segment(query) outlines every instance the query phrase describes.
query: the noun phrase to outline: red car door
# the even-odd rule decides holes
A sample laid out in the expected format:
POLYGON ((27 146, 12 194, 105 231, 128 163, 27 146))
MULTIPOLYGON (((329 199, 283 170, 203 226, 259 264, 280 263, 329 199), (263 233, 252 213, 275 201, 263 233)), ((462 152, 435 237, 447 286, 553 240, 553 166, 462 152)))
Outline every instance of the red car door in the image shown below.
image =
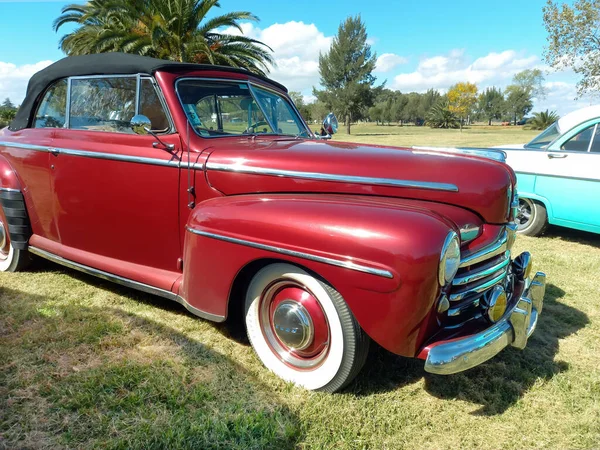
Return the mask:
POLYGON ((142 79, 140 112, 154 117, 152 128, 161 133, 160 138, 164 144, 175 144, 173 151, 167 151, 152 135, 135 135, 129 126, 135 107, 136 77, 72 78, 68 129, 57 129, 52 145, 56 150, 50 157, 53 193, 55 197, 53 214, 57 225, 61 256, 104 271, 164 289, 170 290, 179 272, 178 260, 181 256, 178 213, 179 209, 179 158, 181 147, 179 136, 175 132, 151 79, 142 79))

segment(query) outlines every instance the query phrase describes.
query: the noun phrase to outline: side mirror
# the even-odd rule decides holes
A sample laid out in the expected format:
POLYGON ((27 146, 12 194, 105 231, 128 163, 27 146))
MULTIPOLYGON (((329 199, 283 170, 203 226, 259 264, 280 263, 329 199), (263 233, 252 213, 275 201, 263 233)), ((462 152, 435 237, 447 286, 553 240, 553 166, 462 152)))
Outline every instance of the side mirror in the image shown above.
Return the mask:
POLYGON ((336 133, 338 128, 338 121, 334 113, 329 113, 326 117, 323 122, 323 127, 326 132, 330 135, 332 135, 336 133))
POLYGON ((138 114, 133 117, 130 122, 130 127, 136 134, 141 135, 146 135, 151 134, 158 142, 153 142, 153 147, 156 148, 162 145, 167 151, 171 152, 175 149, 175 145, 171 143, 164 143, 155 132, 152 131, 150 119, 144 115, 138 114))
POLYGON ((149 118, 142 114, 138 114, 133 117, 130 122, 130 127, 136 134, 141 135, 146 135, 150 133, 151 127, 151 122, 149 118))

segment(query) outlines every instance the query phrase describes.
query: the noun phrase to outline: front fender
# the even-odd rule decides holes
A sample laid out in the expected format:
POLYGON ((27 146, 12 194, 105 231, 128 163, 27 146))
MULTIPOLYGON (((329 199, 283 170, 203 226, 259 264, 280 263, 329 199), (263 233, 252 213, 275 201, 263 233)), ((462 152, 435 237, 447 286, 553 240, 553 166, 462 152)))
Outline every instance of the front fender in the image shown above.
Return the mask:
POLYGON ((372 197, 308 194, 271 194, 222 197, 200 203, 190 216, 186 229, 184 256, 184 272, 181 295, 194 307, 212 315, 226 317, 228 300, 234 278, 247 265, 259 259, 277 259, 305 267, 327 280, 341 293, 364 330, 381 345, 396 353, 411 354, 416 348, 419 333, 430 312, 439 291, 437 276, 441 248, 452 224, 441 216, 423 207, 392 203, 372 197))

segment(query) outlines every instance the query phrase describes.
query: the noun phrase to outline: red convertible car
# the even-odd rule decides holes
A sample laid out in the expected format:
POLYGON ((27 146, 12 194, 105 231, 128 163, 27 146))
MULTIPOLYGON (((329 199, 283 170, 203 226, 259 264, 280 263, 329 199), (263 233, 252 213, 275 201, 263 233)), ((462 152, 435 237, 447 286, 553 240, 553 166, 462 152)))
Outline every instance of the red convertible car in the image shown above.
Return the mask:
MULTIPOLYGON (((193 314, 212 321, 237 320, 244 322, 250 342, 266 367, 282 378, 311 389, 332 392, 347 386, 363 366, 371 340, 395 354, 424 359, 426 372, 448 375, 479 365, 510 345, 523 349, 536 326, 543 302, 546 275, 532 272, 531 254, 511 255, 516 227, 513 222, 518 201, 514 174, 497 151, 461 153, 338 143, 313 135, 280 83, 234 68, 179 63, 116 53, 65 58, 32 76, 27 95, 12 124, 0 132, 0 271, 25 269, 32 254, 66 266, 181 303, 193 314)), ((329 115, 324 128, 332 134, 338 123, 329 115)))

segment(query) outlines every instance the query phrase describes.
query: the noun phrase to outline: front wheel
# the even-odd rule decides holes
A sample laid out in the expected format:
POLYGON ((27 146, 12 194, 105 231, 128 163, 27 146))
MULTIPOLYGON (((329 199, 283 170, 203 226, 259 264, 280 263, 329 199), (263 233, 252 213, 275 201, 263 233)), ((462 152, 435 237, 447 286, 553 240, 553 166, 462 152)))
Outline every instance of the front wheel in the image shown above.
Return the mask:
POLYGON ((519 198, 519 207, 516 220, 517 226, 517 232, 529 236, 537 236, 543 233, 548 224, 546 209, 543 204, 527 198, 519 198))
POLYGON ((249 339, 258 356, 266 367, 282 378, 311 390, 333 392, 343 388, 358 374, 364 364, 369 348, 369 339, 352 314, 342 297, 334 288, 295 266, 283 263, 275 263, 261 269, 253 278, 247 290, 245 306, 246 310, 245 320, 249 339))

